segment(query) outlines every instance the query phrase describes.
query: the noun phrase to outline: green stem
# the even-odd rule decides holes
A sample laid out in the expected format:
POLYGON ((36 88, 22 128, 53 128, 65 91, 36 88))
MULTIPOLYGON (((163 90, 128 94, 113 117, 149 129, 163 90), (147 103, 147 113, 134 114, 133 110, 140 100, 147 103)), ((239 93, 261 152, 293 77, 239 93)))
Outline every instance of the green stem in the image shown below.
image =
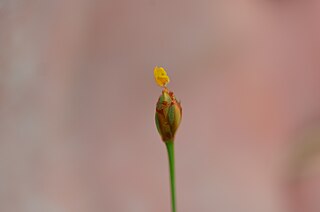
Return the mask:
POLYGON ((171 196, 172 212, 176 212, 176 207, 175 184, 175 170, 174 153, 174 142, 175 141, 171 140, 165 143, 167 148, 169 161, 170 173, 171 192, 171 196))

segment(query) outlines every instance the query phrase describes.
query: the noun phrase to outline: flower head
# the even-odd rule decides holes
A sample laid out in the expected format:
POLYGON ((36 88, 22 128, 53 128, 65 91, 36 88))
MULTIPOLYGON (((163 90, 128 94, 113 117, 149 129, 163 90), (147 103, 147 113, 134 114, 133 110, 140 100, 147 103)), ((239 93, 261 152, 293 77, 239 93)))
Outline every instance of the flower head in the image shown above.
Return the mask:
MULTIPOLYGON (((182 114, 182 108, 180 103, 175 97, 174 93, 165 87, 162 92, 162 95, 159 97, 156 108, 155 120, 158 131, 161 137, 164 142, 173 141, 177 130, 181 122, 182 114)), ((155 77, 157 84, 163 87, 169 82, 169 78, 167 74, 163 68, 156 67, 154 73, 155 71, 155 77)))
POLYGON ((163 67, 158 67, 157 65, 154 69, 154 74, 155 80, 158 85, 162 87, 165 87, 170 81, 170 79, 165 70, 163 67))

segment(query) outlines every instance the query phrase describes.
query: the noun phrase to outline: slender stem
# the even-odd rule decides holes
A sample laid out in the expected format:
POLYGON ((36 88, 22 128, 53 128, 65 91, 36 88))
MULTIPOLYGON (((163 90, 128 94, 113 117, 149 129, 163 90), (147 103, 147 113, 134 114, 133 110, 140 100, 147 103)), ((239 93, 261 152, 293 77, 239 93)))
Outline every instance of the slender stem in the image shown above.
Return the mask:
POLYGON ((174 144, 173 140, 171 140, 165 143, 167 148, 169 161, 170 173, 171 192, 171 196, 172 212, 176 212, 176 207, 175 182, 175 169, 174 152, 174 144))

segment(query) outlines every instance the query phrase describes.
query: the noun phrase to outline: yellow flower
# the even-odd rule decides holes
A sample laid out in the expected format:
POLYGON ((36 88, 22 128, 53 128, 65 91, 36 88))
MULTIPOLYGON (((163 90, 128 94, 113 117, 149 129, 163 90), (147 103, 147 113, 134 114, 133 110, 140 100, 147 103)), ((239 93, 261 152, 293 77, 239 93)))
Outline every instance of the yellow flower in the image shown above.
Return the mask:
POLYGON ((154 69, 154 74, 155 80, 158 85, 162 87, 165 87, 170 81, 170 79, 165 70, 163 67, 158 67, 157 65, 154 69))

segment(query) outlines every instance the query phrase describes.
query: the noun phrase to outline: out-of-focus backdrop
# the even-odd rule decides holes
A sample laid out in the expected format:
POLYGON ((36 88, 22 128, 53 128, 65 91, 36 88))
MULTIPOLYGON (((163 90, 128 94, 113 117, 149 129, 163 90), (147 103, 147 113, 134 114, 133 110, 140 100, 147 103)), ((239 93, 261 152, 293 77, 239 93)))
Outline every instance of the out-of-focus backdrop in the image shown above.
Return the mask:
POLYGON ((182 124, 176 137, 177 201, 179 212, 320 212, 320 153, 320 12, 320 2, 315 0, 288 0, 284 1, 258 0, 174 0, 106 0, 0 0, 0 212, 159 212, 170 211, 169 178, 166 150, 157 133, 154 122, 155 103, 162 90, 153 81, 153 66, 160 65, 166 68, 171 78, 170 88, 182 102, 184 114, 182 124))

